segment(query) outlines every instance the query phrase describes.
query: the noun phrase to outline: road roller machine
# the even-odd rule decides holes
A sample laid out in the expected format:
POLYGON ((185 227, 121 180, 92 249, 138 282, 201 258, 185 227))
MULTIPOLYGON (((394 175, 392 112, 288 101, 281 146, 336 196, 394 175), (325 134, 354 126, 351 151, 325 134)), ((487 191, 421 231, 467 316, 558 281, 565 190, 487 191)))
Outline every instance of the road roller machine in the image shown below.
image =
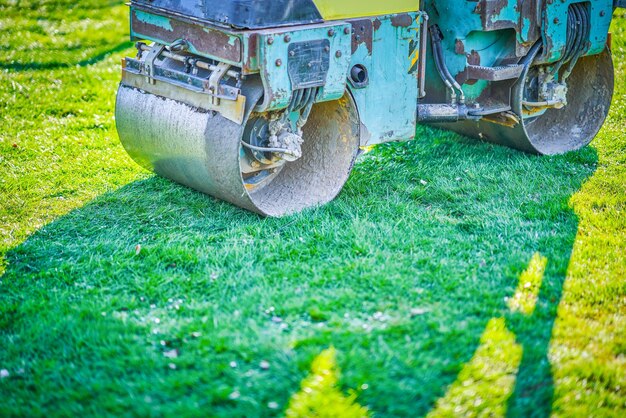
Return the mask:
POLYGON ((348 0, 130 0, 131 38, 136 41, 137 55, 123 60, 122 79, 117 95, 116 122, 121 142, 132 158, 143 167, 183 185, 265 216, 282 216, 327 203, 337 196, 347 179, 360 149, 386 142, 414 139, 418 124, 427 124, 530 153, 559 154, 585 147, 595 137, 607 117, 613 92, 614 79, 609 29, 615 7, 624 7, 624 0, 388 0, 383 2, 348 0))

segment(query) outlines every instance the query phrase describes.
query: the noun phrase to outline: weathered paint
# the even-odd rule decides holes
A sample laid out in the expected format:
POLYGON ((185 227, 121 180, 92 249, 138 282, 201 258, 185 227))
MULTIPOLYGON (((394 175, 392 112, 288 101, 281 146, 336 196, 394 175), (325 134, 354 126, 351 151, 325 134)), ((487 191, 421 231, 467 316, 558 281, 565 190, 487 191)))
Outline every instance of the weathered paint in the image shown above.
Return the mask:
POLYGON ((131 33, 131 40, 146 40, 167 45, 181 39, 186 40, 189 47, 189 52, 233 65, 240 66, 242 61, 242 35, 237 33, 191 22, 184 19, 172 18, 148 12, 131 7, 130 15, 131 33))
MULTIPOLYGON (((378 17, 372 20, 373 33, 371 47, 365 42, 359 43, 352 57, 350 67, 359 64, 368 69, 369 83, 365 88, 357 88, 350 83, 349 87, 358 109, 361 122, 361 145, 371 145, 392 140, 412 139, 415 133, 416 121, 416 104, 418 100, 417 69, 417 62, 419 58, 419 32, 421 13, 415 12, 398 17, 394 15, 378 17)), ((360 20, 358 25, 363 25, 360 20)))
POLYGON ((378 30, 381 24, 378 18, 373 21, 370 19, 349 20, 352 26, 352 53, 356 52, 360 44, 364 44, 370 54, 372 52, 373 34, 374 30, 378 30))
MULTIPOLYGON (((545 9, 542 25, 542 29, 544 37, 544 52, 541 61, 547 63, 557 62, 561 57, 565 49, 567 36, 567 15, 570 5, 576 3, 586 3, 582 0, 564 0, 562 1, 555 1, 545 9)), ((590 8, 591 26, 587 55, 594 55, 603 51, 607 41, 607 36, 612 17, 613 8, 613 4, 612 0, 595 0, 587 2, 590 8)))
MULTIPOLYGON (((465 95, 470 103, 479 99, 483 95, 493 95, 492 83, 482 80, 467 80, 463 76, 468 65, 479 65, 487 67, 494 67, 518 62, 528 51, 535 42, 543 37, 544 41, 543 56, 538 58, 538 62, 551 63, 561 58, 567 37, 566 25, 569 6, 582 0, 527 1, 521 2, 514 0, 478 0, 473 2, 450 0, 424 0, 424 8, 429 15, 431 25, 435 24, 439 26, 444 36, 442 43, 445 61, 452 75, 462 82, 465 95)), ((588 55, 599 54, 607 43, 607 34, 611 19, 612 0, 594 0, 589 2, 591 21, 588 55)), ((439 78, 430 51, 427 57, 427 103, 447 102, 447 90, 439 78)), ((507 91, 502 91, 503 101, 508 102, 507 91)), ((509 89, 509 83, 503 83, 502 88, 509 89)))
POLYGON ((171 24, 169 19, 165 17, 145 12, 140 10, 136 10, 135 15, 138 21, 154 27, 158 27, 169 31, 173 31, 171 24))
MULTIPOLYGON (((330 63, 326 82, 317 98, 317 102, 336 100, 344 95, 346 87, 346 80, 349 68, 351 51, 351 25, 342 22, 298 27, 286 29, 270 29, 244 34, 248 39, 247 43, 256 42, 258 51, 257 64, 265 90, 264 102, 259 106, 258 111, 283 109, 289 105, 292 95, 292 84, 287 69, 289 58, 289 45, 297 42, 314 41, 327 38, 331 44, 327 52, 330 56, 330 63), (257 37, 255 41, 249 40, 251 36, 257 37)), ((249 48, 247 52, 253 52, 249 48)))
MULTIPOLYGON (((136 161, 173 180, 264 215, 278 216, 332 200, 346 180, 357 151, 357 142, 364 146, 414 137, 417 118, 416 106, 448 109, 457 122, 441 127, 526 151, 547 154, 562 153, 585 146, 594 137, 607 116, 613 90, 613 69, 610 53, 605 48, 612 0, 589 1, 591 25, 587 54, 602 53, 581 58, 570 77, 568 105, 549 118, 539 117, 528 123, 523 119, 524 93, 530 66, 517 64, 543 34, 545 61, 556 60, 563 54, 568 6, 582 0, 426 0, 431 23, 442 28, 444 63, 463 85, 468 107, 452 103, 433 64, 432 50, 420 55, 420 22, 427 16, 413 8, 395 14, 367 17, 368 11, 388 10, 405 1, 367 2, 352 0, 317 0, 336 11, 336 18, 359 17, 355 19, 260 30, 234 30, 215 26, 213 19, 199 20, 179 9, 163 14, 131 13, 131 36, 167 44, 185 38, 190 46, 189 52, 241 67, 243 75, 260 73, 260 77, 247 77, 234 87, 241 95, 235 102, 213 107, 204 106, 205 97, 188 93, 185 82, 174 85, 150 72, 157 84, 148 83, 140 66, 134 75, 127 71, 119 91, 116 109, 117 125, 122 141, 136 161), (328 72, 313 71, 313 89, 326 78, 316 101, 327 101, 315 107, 304 129, 303 157, 290 169, 280 172, 289 177, 271 184, 281 189, 267 193, 248 193, 246 181, 242 183, 241 139, 251 112, 284 109, 292 99, 293 82, 306 72, 289 73, 289 44, 314 41, 328 49, 328 59, 311 54, 296 54, 298 61, 290 61, 297 69, 316 58, 328 72), (426 63, 427 94, 418 105, 418 63, 426 63), (476 112, 466 120, 459 120, 462 110, 467 117, 469 108, 476 112), (507 71, 522 67, 523 73, 505 76, 507 71), (345 94, 347 76, 355 76, 348 84, 350 94, 345 94), (342 15, 331 7, 348 7, 342 15), (230 115, 220 107, 232 105, 230 115), (364 68, 368 70, 369 80, 362 77, 364 68), (349 71, 354 65, 361 73, 349 71), (484 106, 493 106, 483 113, 484 106)), ((198 8, 209 3, 192 0, 154 0, 154 3, 198 8)), ((153 0, 132 0, 145 6, 153 0)), ((309 80, 300 80, 301 88, 309 80)), ((291 113, 292 121, 299 115, 291 113)))

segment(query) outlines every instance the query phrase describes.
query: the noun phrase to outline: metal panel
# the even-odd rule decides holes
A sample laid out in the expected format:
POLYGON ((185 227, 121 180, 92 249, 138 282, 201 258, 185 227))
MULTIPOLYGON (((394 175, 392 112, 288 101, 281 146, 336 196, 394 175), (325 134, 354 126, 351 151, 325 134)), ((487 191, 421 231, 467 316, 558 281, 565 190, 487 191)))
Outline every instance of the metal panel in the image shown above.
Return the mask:
POLYGON ((370 145, 393 140, 411 139, 415 136, 416 120, 416 106, 418 99, 418 72, 421 12, 396 15, 383 16, 370 19, 371 25, 367 25, 361 20, 351 21, 355 34, 366 35, 352 45, 357 45, 351 61, 351 68, 356 65, 364 66, 368 74, 368 85, 362 89, 352 84, 350 90, 357 104, 361 121, 361 145, 370 145), (370 35, 367 30, 370 26, 373 30, 370 35))
POLYGON ((566 47, 567 39, 567 16, 570 5, 576 3, 587 3, 590 9, 591 25, 588 50, 587 55, 597 54, 603 51, 607 42, 607 38, 612 18, 613 4, 612 0, 596 0, 587 2, 578 0, 563 0, 546 5, 542 27, 544 35, 544 50, 540 62, 550 63, 558 61, 561 58, 566 47))
POLYGON ((136 40, 148 40, 162 44, 168 45, 180 39, 186 40, 189 46, 189 52, 235 65, 241 65, 242 57, 242 48, 241 35, 239 35, 209 26, 191 22, 180 18, 172 18, 131 7, 130 19, 131 25, 131 37, 136 40))
POLYGON ((243 29, 257 29, 300 24, 321 23, 323 19, 312 0, 273 0, 269 1, 249 0, 204 0, 200 1, 194 0, 132 0, 132 4, 168 13, 174 16, 183 16, 207 23, 214 23, 226 26, 243 29))
MULTIPOLYGON (((328 41, 329 67, 324 86, 318 96, 316 102, 324 101, 337 100, 345 94, 347 76, 350 62, 351 42, 350 25, 342 22, 338 24, 326 24, 280 29, 271 29, 245 34, 246 40, 243 42, 249 44, 254 36, 258 51, 258 55, 254 60, 258 66, 265 89, 264 101, 257 110, 275 110, 287 107, 291 99, 294 86, 287 69, 290 58, 289 53, 290 45, 294 43, 328 41)), ((246 62, 252 61, 246 58, 246 62)))

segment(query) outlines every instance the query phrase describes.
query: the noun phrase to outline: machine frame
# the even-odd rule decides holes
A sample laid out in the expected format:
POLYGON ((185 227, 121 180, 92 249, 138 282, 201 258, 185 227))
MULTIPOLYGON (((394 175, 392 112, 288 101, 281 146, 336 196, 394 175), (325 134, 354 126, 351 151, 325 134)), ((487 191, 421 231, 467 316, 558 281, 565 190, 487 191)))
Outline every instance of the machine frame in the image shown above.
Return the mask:
MULTIPOLYGON (((614 7, 624 6, 622 0, 466 0, 426 0, 422 3, 405 0, 391 0, 387 6, 352 1, 288 0, 261 7, 261 1, 243 0, 194 2, 182 0, 131 0, 130 7, 131 38, 137 41, 138 56, 124 59, 122 87, 178 102, 203 112, 212 112, 243 128, 232 130, 233 135, 243 135, 240 167, 247 191, 253 194, 280 175, 285 165, 303 157, 302 143, 313 140, 303 137, 303 129, 320 103, 339 102, 354 107, 355 120, 346 121, 361 147, 392 141, 414 139, 418 123, 426 123, 529 152, 552 154, 584 147, 597 134, 609 110, 613 88, 613 75, 608 32, 614 7), (249 84, 261 91, 246 95, 249 84), (255 181, 245 183, 251 175, 255 181)), ((145 139, 135 139, 125 133, 136 130, 117 124, 123 141, 136 160, 170 178, 180 175, 158 168, 164 149, 154 155, 142 149, 145 139)), ((133 112, 129 105, 118 101, 118 111, 133 112)), ((223 199, 223 193, 191 185, 223 199)), ((283 213, 301 209, 298 204, 283 213)), ((238 199, 224 198, 242 206, 238 199)))

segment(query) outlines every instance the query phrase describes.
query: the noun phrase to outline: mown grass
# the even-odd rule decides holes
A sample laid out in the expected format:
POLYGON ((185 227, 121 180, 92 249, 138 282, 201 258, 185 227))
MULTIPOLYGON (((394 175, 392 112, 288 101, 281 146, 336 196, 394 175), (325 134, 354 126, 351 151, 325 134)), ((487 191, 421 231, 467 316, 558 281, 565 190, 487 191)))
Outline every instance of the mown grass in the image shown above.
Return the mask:
POLYGON ((454 134, 424 129, 416 142, 382 145, 361 159, 340 198, 332 204, 283 219, 264 219, 143 172, 124 154, 115 134, 113 110, 121 56, 127 53, 126 10, 119 2, 85 2, 54 1, 0 1, 0 232, 4 274, 0 278, 0 415, 95 415, 280 416, 304 398, 293 395, 309 384, 311 364, 330 347, 337 353, 338 389, 377 416, 457 415, 462 413, 522 416, 618 416, 626 411, 626 155, 625 16, 619 11, 613 28, 617 87, 611 117, 592 147, 562 156, 542 158, 462 138, 454 134))

